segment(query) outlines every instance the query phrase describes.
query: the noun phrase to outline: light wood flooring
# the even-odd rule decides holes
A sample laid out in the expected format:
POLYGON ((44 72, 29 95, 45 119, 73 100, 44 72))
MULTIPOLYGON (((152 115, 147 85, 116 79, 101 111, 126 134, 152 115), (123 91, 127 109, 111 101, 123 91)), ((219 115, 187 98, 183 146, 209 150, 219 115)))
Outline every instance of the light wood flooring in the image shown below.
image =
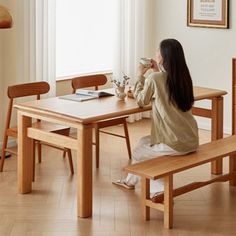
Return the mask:
MULTIPOLYGON (((174 207, 174 229, 170 230, 163 229, 163 213, 151 209, 151 220, 146 222, 142 220, 140 208, 140 185, 133 191, 120 189, 110 183, 114 180, 119 179, 123 174, 121 168, 128 164, 128 157, 125 140, 101 133, 101 145, 100 149, 101 157, 99 169, 93 168, 93 191, 93 218, 82 219, 76 218, 76 175, 70 176, 68 161, 62 158, 62 152, 51 148, 43 148, 43 162, 36 165, 36 180, 33 185, 33 193, 22 195, 17 193, 17 175, 16 171, 17 157, 12 157, 6 160, 4 173, 0 173, 0 236, 70 236, 80 235, 87 236, 93 235, 102 236, 124 236, 165 235, 171 236, 236 235, 236 187, 229 187, 228 183, 217 183, 175 198, 174 207)), ((191 181, 201 180, 210 177, 210 165, 195 168, 177 175, 174 181, 176 187, 191 181)), ((133 148, 140 137, 150 133, 150 120, 145 120, 129 125, 131 144, 133 148)), ((201 143, 209 141, 210 133, 205 131, 200 131, 201 143)), ((122 127, 108 128, 115 131, 122 132, 122 127)), ((76 160, 74 155, 73 159, 76 171, 76 160)), ((224 167, 228 169, 228 163, 224 162, 224 167)))

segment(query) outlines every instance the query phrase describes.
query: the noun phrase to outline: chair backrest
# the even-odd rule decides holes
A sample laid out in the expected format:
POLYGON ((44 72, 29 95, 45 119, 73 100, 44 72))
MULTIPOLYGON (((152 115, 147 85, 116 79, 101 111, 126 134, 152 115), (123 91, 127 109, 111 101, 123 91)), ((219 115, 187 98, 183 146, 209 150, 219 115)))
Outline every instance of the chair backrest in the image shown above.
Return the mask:
POLYGON ((49 83, 41 81, 43 82, 36 82, 21 84, 10 86, 8 88, 8 96, 10 99, 15 98, 23 97, 27 96, 31 96, 35 95, 39 96, 42 94, 48 93, 50 89, 49 83))
POLYGON ((95 87, 95 90, 97 90, 99 85, 100 86, 106 84, 107 80, 107 77, 105 75, 101 74, 96 74, 98 75, 92 75, 76 77, 72 79, 72 83, 73 93, 75 93, 76 89, 79 89, 89 87, 95 87))
POLYGON ((39 98, 40 100, 40 95, 45 94, 50 90, 50 87, 48 83, 43 81, 41 82, 36 82, 21 84, 13 85, 8 87, 7 94, 10 100, 9 102, 7 115, 6 124, 6 130, 9 129, 10 125, 11 118, 13 105, 13 100, 16 98, 24 97, 28 96, 32 96, 36 95, 38 100, 39 98))

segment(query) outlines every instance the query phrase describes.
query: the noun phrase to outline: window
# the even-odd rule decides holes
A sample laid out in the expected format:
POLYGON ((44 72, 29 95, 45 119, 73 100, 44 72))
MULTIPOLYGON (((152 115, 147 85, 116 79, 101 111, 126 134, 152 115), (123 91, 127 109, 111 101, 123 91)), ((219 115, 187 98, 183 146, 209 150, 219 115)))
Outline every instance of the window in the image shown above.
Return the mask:
POLYGON ((58 79, 70 76, 94 72, 112 70, 116 22, 116 9, 115 1, 111 0, 67 0, 56 0, 57 7, 56 12, 56 76, 58 79))

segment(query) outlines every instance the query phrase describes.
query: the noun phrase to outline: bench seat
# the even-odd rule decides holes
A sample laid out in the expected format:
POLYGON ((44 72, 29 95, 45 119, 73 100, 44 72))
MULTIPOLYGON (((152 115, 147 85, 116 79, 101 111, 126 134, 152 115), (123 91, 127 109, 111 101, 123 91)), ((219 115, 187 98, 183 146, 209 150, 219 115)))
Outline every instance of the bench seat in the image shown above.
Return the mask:
POLYGON ((164 228, 173 228, 173 197, 183 194, 215 182, 230 181, 230 185, 236 186, 236 135, 232 135, 232 136, 207 143, 199 146, 197 151, 186 155, 178 156, 161 156, 142 162, 130 165, 124 168, 127 172, 142 176, 142 206, 143 216, 145 220, 150 220, 150 207, 160 210, 164 212, 164 228), (216 178, 203 182, 195 182, 181 187, 177 189, 173 189, 173 174, 210 162, 220 159, 227 156, 230 156, 229 161, 229 173, 215 177, 216 178), (150 196, 150 179, 155 180, 163 177, 164 181, 164 193, 155 198, 155 202, 151 201, 150 196))

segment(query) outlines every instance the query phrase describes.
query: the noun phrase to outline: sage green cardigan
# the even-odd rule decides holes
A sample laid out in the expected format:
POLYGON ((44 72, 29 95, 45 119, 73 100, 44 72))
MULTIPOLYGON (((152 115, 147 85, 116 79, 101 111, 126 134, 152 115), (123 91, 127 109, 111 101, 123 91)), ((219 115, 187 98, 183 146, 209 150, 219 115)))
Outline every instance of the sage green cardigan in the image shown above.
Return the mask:
POLYGON ((191 111, 183 112, 175 105, 169 101, 168 95, 165 84, 166 82, 166 72, 152 72, 146 79, 144 76, 140 76, 137 81, 134 88, 134 97, 136 98, 138 106, 142 107, 152 102, 152 111, 151 134, 151 145, 162 143, 166 144, 173 149, 179 152, 189 152, 194 151, 198 148, 199 144, 198 129, 196 121, 192 115, 191 111))

